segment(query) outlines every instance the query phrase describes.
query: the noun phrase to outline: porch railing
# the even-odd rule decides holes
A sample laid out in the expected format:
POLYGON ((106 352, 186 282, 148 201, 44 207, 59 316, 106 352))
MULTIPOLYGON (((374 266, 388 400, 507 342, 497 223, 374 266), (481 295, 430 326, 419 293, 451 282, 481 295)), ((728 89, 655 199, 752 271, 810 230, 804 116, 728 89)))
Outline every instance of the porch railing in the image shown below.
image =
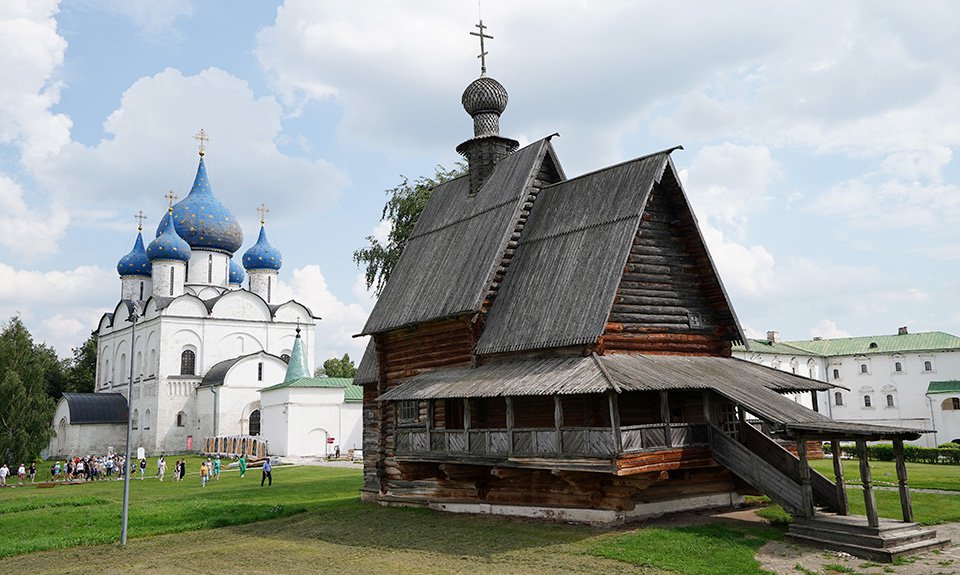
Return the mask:
MULTIPOLYGON (((565 427, 558 429, 491 429, 445 430, 418 428, 397 429, 395 433, 395 450, 398 455, 433 453, 438 454, 471 454, 479 456, 505 457, 512 456, 564 456, 609 457, 617 454, 613 434, 613 428, 590 428, 565 427)), ((709 444, 708 425, 683 423, 659 424, 626 426, 619 430, 623 453, 659 450, 709 444)))

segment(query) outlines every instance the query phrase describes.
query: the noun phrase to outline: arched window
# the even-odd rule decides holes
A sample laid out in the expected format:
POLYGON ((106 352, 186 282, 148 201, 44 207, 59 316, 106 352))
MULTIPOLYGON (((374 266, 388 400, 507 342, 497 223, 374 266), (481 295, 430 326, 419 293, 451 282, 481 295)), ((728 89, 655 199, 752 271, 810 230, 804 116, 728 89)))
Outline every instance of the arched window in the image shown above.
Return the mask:
POLYGON ((272 279, 269 275, 268 278, 268 282, 267 299, 267 303, 270 303, 272 298, 272 279))
POLYGON ((147 409, 144 414, 143 427, 144 430, 149 430, 150 428, 151 413, 149 409, 147 409))
POLYGON ((180 375, 195 375, 196 363, 196 356, 194 351, 188 349, 183 351, 181 355, 181 364, 180 375))
POLYGON ((872 399, 870 395, 864 395, 863 398, 863 403, 864 407, 868 408, 872 407, 872 399))
POLYGON ((170 270, 169 295, 172 296, 174 295, 174 286, 175 274, 175 270, 172 266, 170 270))
POLYGON ((186 416, 185 412, 181 411, 176 414, 176 427, 186 427, 186 416))
POLYGON ((125 354, 121 354, 119 361, 116 367, 118 374, 117 381, 124 381, 128 379, 125 374, 125 370, 129 368, 125 354))
POLYGON ((834 380, 836 380, 840 379, 840 374, 839 369, 834 368, 832 371, 834 380))
POLYGON ((286 353, 282 353, 280 357, 284 362, 289 363, 290 359, 290 355, 286 353))
POLYGON ((932 369, 932 363, 930 360, 926 360, 925 362, 924 360, 924 371, 928 372, 933 370, 932 369))
POLYGON ((132 422, 131 421, 132 425, 131 424, 132 429, 136 430, 139 429, 139 413, 137 409, 135 409, 133 413, 132 422))
POLYGON ((139 283, 139 299, 142 300, 144 299, 144 282, 142 281, 140 282, 139 283))
POLYGON ((136 357, 136 367, 135 374, 139 377, 137 378, 142 378, 143 374, 143 356, 142 352, 138 351, 136 357))
POLYGON ((895 372, 897 372, 899 373, 903 371, 901 362, 897 361, 896 363, 895 361, 895 372))
POLYGON ((257 380, 262 382, 263 378, 264 366, 263 362, 259 362, 258 364, 257 375, 257 380))
POLYGON ((208 276, 207 283, 212 283, 212 277, 213 257, 211 253, 209 256, 208 254, 208 276))
POLYGON ((835 405, 839 406, 843 406, 844 405, 843 401, 843 397, 842 393, 838 391, 834 393, 834 399, 835 405))
POLYGON ((887 394, 886 397, 886 406, 890 408, 894 407, 895 406, 894 401, 894 396, 891 394, 887 394))
POLYGON ((109 384, 112 380, 110 369, 110 363, 109 359, 104 359, 104 368, 103 381, 104 385, 109 384))
POLYGON ((952 397, 945 399, 942 403, 942 410, 946 411, 949 410, 960 410, 960 397, 952 397))
POLYGON ((868 372, 868 367, 866 363, 860 365, 860 373, 863 374, 867 374, 868 372))
POLYGON ((261 413, 259 409, 251 412, 249 419, 249 435, 254 436, 260 435, 261 419, 261 413))

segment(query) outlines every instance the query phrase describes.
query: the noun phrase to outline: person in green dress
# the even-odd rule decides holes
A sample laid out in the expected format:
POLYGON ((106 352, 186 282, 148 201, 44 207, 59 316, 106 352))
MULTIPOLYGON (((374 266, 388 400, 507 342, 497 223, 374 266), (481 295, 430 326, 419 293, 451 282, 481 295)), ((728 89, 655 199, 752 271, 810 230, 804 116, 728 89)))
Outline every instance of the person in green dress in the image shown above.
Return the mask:
POLYGON ((220 477, 221 468, 221 464, 220 457, 221 456, 217 455, 214 460, 213 465, 213 478, 218 481, 220 477))
POLYGON ((247 464, 246 456, 243 454, 241 454, 239 460, 239 474, 241 478, 244 476, 246 470, 247 464))

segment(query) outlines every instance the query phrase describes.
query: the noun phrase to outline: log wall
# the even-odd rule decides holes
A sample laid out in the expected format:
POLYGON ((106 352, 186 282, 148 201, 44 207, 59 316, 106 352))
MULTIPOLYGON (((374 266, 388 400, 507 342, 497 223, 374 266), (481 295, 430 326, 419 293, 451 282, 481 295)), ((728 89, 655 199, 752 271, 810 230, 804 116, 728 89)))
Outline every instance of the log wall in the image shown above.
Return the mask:
POLYGON ((636 352, 681 355, 731 355, 731 317, 722 288, 713 274, 713 269, 694 220, 680 194, 663 188, 672 184, 672 172, 667 170, 662 181, 651 193, 628 257, 602 339, 602 349, 606 352, 636 352))

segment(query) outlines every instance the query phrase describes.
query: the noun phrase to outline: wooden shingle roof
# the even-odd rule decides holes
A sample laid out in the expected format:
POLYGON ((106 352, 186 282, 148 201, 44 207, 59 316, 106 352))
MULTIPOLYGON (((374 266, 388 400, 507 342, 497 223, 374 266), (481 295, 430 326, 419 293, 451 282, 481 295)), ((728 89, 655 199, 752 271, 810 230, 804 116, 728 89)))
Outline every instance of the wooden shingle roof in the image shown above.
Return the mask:
POLYGON ((479 311, 521 209, 523 201, 545 155, 550 147, 548 138, 524 147, 500 161, 477 194, 470 195, 469 178, 464 176, 441 184, 435 188, 414 229, 410 238, 361 334, 368 335, 426 321, 479 311))

